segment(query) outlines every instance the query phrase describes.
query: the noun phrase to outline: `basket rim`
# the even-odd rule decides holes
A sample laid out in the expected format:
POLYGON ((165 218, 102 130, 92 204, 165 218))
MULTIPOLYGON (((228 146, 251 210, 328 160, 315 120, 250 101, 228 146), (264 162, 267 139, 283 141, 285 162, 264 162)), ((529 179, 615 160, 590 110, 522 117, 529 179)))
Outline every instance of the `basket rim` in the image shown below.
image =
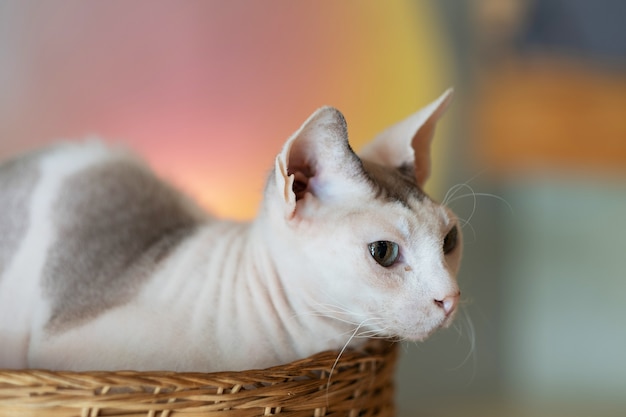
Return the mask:
POLYGON ((10 369, 0 368, 0 387, 2 383, 2 376, 26 374, 31 375, 52 376, 56 375, 68 378, 88 374, 104 378, 108 376, 131 377, 144 376, 148 379, 162 377, 184 376, 191 379, 195 377, 202 379, 208 375, 218 379, 228 380, 246 375, 251 377, 268 378, 282 378, 294 372, 300 373, 308 371, 319 371, 326 367, 330 371, 334 367, 338 369, 344 368, 355 363, 369 363, 387 360, 391 351, 395 350, 397 343, 391 340, 378 340, 369 342, 363 349, 328 350, 300 359, 286 363, 265 368, 259 368, 237 371, 228 371, 230 370, 211 372, 189 371, 157 370, 140 371, 131 369, 113 370, 94 370, 80 371, 54 370, 38 368, 10 369))
POLYGON ((288 416, 320 416, 337 413, 368 416, 393 415, 393 378, 398 351, 396 342, 376 341, 359 350, 326 351, 289 363, 262 369, 239 371, 224 371, 211 373, 163 371, 55 371, 38 369, 0 370, 0 416, 3 410, 55 410, 55 416, 100 415, 101 410, 108 410, 106 415, 135 416, 145 412, 163 416, 180 411, 223 416, 222 412, 229 410, 229 415, 245 417, 270 413, 282 413, 288 416), (367 410, 364 415, 357 410, 367 410))
POLYGON ((325 367, 331 369, 334 365, 338 367, 345 367, 347 363, 360 362, 373 362, 385 360, 390 351, 394 350, 397 343, 393 340, 373 340, 361 349, 329 350, 317 353, 308 357, 286 363, 265 368, 256 368, 239 371, 223 371, 209 372, 191 371, 155 370, 141 371, 129 369, 115 370, 94 370, 80 371, 54 370, 38 368, 10 369, 0 368, 0 375, 13 374, 22 374, 61 375, 67 376, 89 374, 104 376, 111 375, 144 375, 148 377, 179 375, 184 375, 190 377, 212 375, 225 378, 246 374, 255 375, 269 375, 282 376, 294 371, 318 370, 325 367))

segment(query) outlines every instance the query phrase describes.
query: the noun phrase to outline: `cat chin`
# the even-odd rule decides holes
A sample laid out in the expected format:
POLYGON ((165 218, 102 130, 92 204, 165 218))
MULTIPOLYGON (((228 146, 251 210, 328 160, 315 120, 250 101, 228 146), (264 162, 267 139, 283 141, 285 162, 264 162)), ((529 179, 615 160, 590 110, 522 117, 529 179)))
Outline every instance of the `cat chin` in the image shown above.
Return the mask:
POLYGON ((400 341, 421 342, 425 340, 431 336, 439 327, 438 326, 429 330, 415 330, 411 331, 403 332, 399 334, 395 335, 394 339, 396 339, 400 341))
POLYGON ((411 332, 406 332, 409 334, 405 334, 399 337, 400 339, 415 342, 420 342, 424 341, 430 337, 434 333, 438 330, 444 328, 448 328, 452 324, 453 320, 453 316, 450 316, 440 321, 440 323, 435 325, 431 329, 427 330, 422 329, 411 332))
POLYGON ((435 329, 428 332, 422 332, 418 334, 412 334, 398 339, 403 340, 413 342, 422 342, 429 338, 434 332, 437 329, 435 329))

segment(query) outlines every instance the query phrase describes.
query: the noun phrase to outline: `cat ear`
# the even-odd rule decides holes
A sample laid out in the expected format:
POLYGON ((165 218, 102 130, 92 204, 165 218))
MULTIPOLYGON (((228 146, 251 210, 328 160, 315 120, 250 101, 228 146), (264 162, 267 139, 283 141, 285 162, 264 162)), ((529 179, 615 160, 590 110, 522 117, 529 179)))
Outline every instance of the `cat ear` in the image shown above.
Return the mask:
POLYGON ((297 205, 305 203, 309 195, 319 200, 328 200, 345 194, 349 192, 357 177, 362 176, 363 170, 361 161, 351 148, 348 142, 347 126, 344 117, 338 110, 331 107, 323 107, 314 112, 309 118, 286 142, 280 154, 276 157, 275 170, 275 179, 277 188, 281 194, 285 204, 286 215, 289 219, 295 215, 297 205))
POLYGON ((450 88, 432 103, 400 122, 388 128, 378 135, 374 140, 364 147, 360 153, 360 157, 383 165, 397 167, 410 166, 414 167, 416 179, 419 186, 423 187, 430 173, 430 144, 433 137, 437 121, 443 115, 451 100, 454 91, 450 88))

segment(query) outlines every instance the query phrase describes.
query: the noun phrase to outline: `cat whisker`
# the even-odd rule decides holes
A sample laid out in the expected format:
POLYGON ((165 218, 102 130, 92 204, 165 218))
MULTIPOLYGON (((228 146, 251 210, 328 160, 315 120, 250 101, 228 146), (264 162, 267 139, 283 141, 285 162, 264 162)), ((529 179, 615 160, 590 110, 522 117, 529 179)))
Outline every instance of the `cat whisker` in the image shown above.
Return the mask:
POLYGON ((389 339, 389 336, 387 336, 384 334, 376 332, 377 333, 371 334, 359 334, 354 337, 357 338, 376 339, 384 340, 382 339, 389 339))
MULTIPOLYGON (((338 304, 321 303, 311 300, 311 310, 297 313, 292 316, 295 317, 299 317, 303 316, 327 318, 333 320, 352 326, 359 328, 367 321, 381 320, 383 319, 369 318, 362 318, 362 315, 355 312, 338 304), (357 317, 361 316, 361 322, 352 318, 357 317)), ((342 334, 351 334, 354 330, 350 330, 342 334)))
POLYGON ((458 191, 463 188, 467 187, 471 189, 468 183, 470 183, 485 173, 488 169, 483 169, 476 174, 468 180, 463 183, 459 183, 452 186, 447 192, 441 204, 446 206, 458 191))
POLYGON ((329 305, 316 305, 315 309, 311 308, 311 310, 303 312, 294 313, 294 316, 305 315, 313 315, 322 316, 332 314, 342 314, 351 313, 348 311, 335 306, 329 305))
POLYGON ((469 197, 473 197, 473 202, 471 212, 466 219, 460 218, 459 219, 462 228, 469 226, 474 236, 476 236, 475 230, 470 223, 477 209, 477 197, 489 197, 503 202, 511 213, 514 214, 514 211, 510 203, 502 197, 489 193, 479 193, 475 192, 470 183, 483 174, 487 170, 482 170, 475 175, 466 182, 453 185, 446 193, 443 200, 442 205, 448 206, 454 202, 469 197), (461 189, 467 189, 469 193, 457 195, 461 189))
POLYGON ((449 201, 449 200, 453 198, 456 193, 461 189, 467 186, 469 186, 465 183, 458 183, 460 184, 456 184, 449 189, 445 195, 443 200, 441 204, 446 207, 449 201))
POLYGON ((328 314, 328 313, 332 313, 332 311, 324 312, 315 311, 312 311, 308 312, 304 312, 292 315, 294 316, 292 317, 305 316, 318 317, 322 317, 331 319, 335 320, 351 325, 357 325, 358 323, 353 321, 328 314))
POLYGON ((443 199, 441 205, 445 206, 449 203, 451 198, 462 188, 469 187, 469 183, 475 180, 479 177, 483 175, 488 169, 486 168, 477 172, 475 175, 465 182, 456 184, 451 187, 450 188, 443 199))
POLYGON ((512 215, 514 212, 512 205, 504 198, 494 194, 488 193, 477 193, 473 191, 470 186, 471 193, 462 195, 452 198, 448 202, 448 204, 466 197, 474 197, 474 200, 476 200, 476 197, 487 197, 495 199, 505 204, 512 215))
POLYGON ((447 203, 447 206, 453 202, 466 197, 473 196, 472 209, 469 215, 462 225, 462 228, 469 224, 475 213, 477 208, 477 203, 476 194, 471 186, 467 184, 463 184, 465 189, 466 188, 471 192, 460 196, 451 198, 447 203))
POLYGON ((363 322, 357 326, 339 352, 333 364, 329 373, 326 390, 327 402, 328 407, 328 397, 332 376, 334 372, 341 357, 347 348, 350 343, 358 332, 364 322, 363 322))
POLYGON ((339 352, 331 368, 328 379, 326 391, 327 391, 327 396, 330 388, 330 384, 332 376, 338 364, 341 357, 348 347, 352 341, 359 335, 359 331, 367 322, 372 321, 378 321, 383 320, 380 318, 367 318, 357 325, 355 329, 351 333, 348 339, 339 352))
MULTIPOLYGON (((359 316, 357 313, 347 308, 340 305, 316 303, 314 306, 320 314, 328 313, 332 313, 340 315, 359 316)), ((352 323, 356 325, 358 322, 352 323)))
MULTIPOLYGON (((354 337, 361 338, 376 338, 380 339, 385 338, 390 338, 386 335, 388 328, 386 327, 381 327, 383 328, 365 330, 358 332, 354 337)), ((373 318, 369 321, 375 322, 374 323, 378 322, 382 322, 385 320, 381 318, 373 318)))
MULTIPOLYGON (((467 183, 461 183, 463 184, 458 184, 450 188, 444 199, 443 205, 448 205, 452 202, 457 200, 462 197, 455 197, 456 194, 460 189, 465 188, 469 189, 470 194, 465 194, 462 196, 468 196, 475 195, 473 188, 467 183)), ((477 204, 476 198, 474 198, 473 203, 472 209, 470 215, 465 219, 459 216, 459 223, 463 229, 468 225, 472 233, 474 240, 476 240, 476 234, 475 230, 471 224, 471 220, 476 212, 477 204)))
POLYGON ((464 237, 464 244, 467 244, 472 243, 476 241, 476 231, 475 229, 469 221, 470 219, 466 220, 462 218, 458 218, 461 225, 461 228, 464 229, 465 227, 469 227, 469 229, 471 232, 473 240, 468 240, 468 239, 464 237))
POLYGON ((324 291, 323 293, 326 298, 332 300, 333 303, 322 303, 310 298, 311 314, 320 316, 321 317, 326 317, 357 326, 362 322, 372 319, 363 315, 344 305, 331 294, 324 291), (356 320, 352 320, 346 317, 358 318, 356 320))
POLYGON ((383 335, 387 328, 383 328, 376 330, 377 329, 359 330, 368 322, 372 322, 374 323, 383 321, 385 319, 379 318, 368 318, 359 323, 354 324, 355 328, 339 334, 339 336, 346 335, 350 335, 347 343, 349 344, 353 339, 358 338, 389 338, 383 335))
POLYGON ((337 299, 336 294, 333 294, 325 290, 322 290, 323 295, 329 299, 334 303, 332 304, 324 304, 317 302, 314 304, 318 305, 325 306, 330 306, 343 310, 348 313, 352 314, 354 313, 352 309, 348 306, 344 304, 339 300, 337 299))
POLYGON ((368 335, 376 335, 381 334, 384 330, 385 329, 377 330, 372 329, 368 330, 365 330, 360 332, 355 336, 360 337, 368 335))
POLYGON ((469 197, 472 197, 472 206, 471 211, 468 217, 466 219, 459 217, 459 221, 462 228, 469 227, 475 240, 476 238, 476 232, 473 226, 471 225, 471 221, 476 212, 478 203, 478 197, 487 197, 495 199, 505 204, 512 215, 514 211, 510 203, 502 197, 489 193, 477 193, 468 183, 473 180, 476 176, 465 183, 457 184, 449 189, 444 198, 444 202, 441 204, 448 206, 456 201, 469 197), (469 193, 458 195, 456 194, 463 188, 468 189, 469 193))
MULTIPOLYGON (((472 369, 472 373, 470 381, 474 380, 476 373, 476 363, 477 359, 476 354, 476 343, 475 328, 471 319, 466 309, 462 309, 464 318, 464 321, 467 326, 467 333, 469 344, 469 349, 467 354, 464 358, 459 365, 450 370, 458 370, 466 364, 471 357, 472 359, 473 366, 472 369)), ((463 335, 462 326, 461 324, 460 326, 456 327, 460 337, 463 335)))
POLYGON ((344 313, 353 314, 353 311, 339 304, 330 304, 316 303, 315 306, 325 310, 328 311, 340 313, 344 313))

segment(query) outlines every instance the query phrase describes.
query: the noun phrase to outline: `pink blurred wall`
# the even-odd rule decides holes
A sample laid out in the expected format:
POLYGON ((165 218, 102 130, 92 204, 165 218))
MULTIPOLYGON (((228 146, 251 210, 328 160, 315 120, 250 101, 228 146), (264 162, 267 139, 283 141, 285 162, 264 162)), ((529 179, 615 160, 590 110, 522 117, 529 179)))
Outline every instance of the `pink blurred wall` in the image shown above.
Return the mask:
POLYGON ((29 1, 4 1, 0 7, 0 157, 60 139, 77 139, 89 134, 124 143, 146 157, 159 173, 181 186, 214 211, 243 219, 255 213, 266 175, 283 142, 315 108, 328 103, 341 109, 347 116, 352 141, 358 145, 389 123, 405 116, 438 95, 450 82, 444 70, 446 57, 434 13, 428 7, 401 1, 386 5, 372 1, 266 1, 262 2, 166 1, 87 1, 43 2, 29 1))

